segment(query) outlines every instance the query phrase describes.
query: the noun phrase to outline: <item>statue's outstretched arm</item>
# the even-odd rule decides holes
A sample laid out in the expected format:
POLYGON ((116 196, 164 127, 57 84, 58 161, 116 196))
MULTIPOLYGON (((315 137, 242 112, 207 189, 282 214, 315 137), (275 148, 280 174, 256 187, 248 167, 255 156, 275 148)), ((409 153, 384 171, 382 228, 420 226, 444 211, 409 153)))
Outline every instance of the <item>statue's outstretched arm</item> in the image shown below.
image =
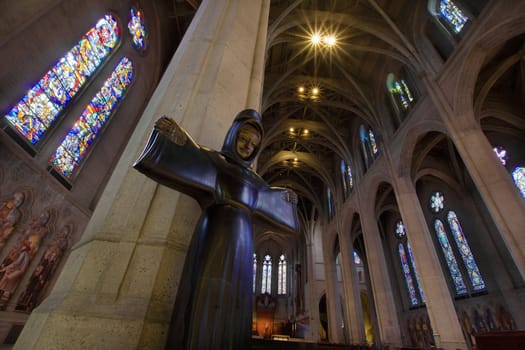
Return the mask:
POLYGON ((201 200, 204 195, 213 191, 215 186, 216 170, 214 165, 209 156, 210 151, 202 148, 172 119, 162 115, 155 123, 153 130, 143 151, 133 167, 147 176, 160 183, 201 200))
POLYGON ((185 131, 181 129, 179 125, 172 119, 165 116, 163 116, 157 120, 154 127, 162 134, 169 138, 173 142, 178 145, 183 145, 188 141, 188 137, 185 131))
POLYGON ((270 224, 275 226, 280 229, 285 231, 297 233, 300 230, 297 212, 297 194, 293 191, 287 188, 275 187, 268 187, 268 188, 259 192, 258 199, 255 210, 256 214, 270 224))

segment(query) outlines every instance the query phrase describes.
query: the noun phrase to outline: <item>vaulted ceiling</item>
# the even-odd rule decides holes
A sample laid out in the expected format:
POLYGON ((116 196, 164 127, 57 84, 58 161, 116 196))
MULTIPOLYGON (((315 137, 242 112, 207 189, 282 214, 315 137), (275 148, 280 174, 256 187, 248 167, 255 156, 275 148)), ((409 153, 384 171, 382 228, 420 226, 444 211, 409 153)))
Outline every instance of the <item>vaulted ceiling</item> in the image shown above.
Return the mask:
POLYGON ((312 208, 323 209, 325 187, 330 187, 333 192, 340 178, 337 165, 343 160, 354 167, 359 167, 356 153, 358 129, 362 123, 372 127, 380 137, 384 130, 389 128, 391 119, 386 90, 386 77, 389 72, 399 70, 401 66, 417 71, 419 66, 418 54, 414 48, 412 33, 420 18, 429 18, 426 1, 350 0, 271 0, 262 112, 266 136, 258 164, 258 171, 270 184, 291 187, 299 194, 301 207, 307 217, 311 215, 312 208), (331 46, 323 38, 331 34, 335 39, 335 45, 331 46), (311 40, 313 33, 320 34, 321 41, 315 45, 311 40), (312 91, 318 87, 317 95, 312 91))

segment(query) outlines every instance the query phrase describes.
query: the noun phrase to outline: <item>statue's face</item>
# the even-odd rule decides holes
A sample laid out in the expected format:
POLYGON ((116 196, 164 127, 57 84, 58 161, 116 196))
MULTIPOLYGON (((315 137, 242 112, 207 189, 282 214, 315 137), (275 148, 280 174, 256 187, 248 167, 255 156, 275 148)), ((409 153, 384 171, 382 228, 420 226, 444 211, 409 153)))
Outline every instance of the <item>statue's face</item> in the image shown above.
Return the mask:
POLYGON ((239 156, 244 160, 246 160, 252 155, 254 151, 258 146, 261 140, 260 134, 256 129, 248 125, 241 128, 237 137, 236 146, 236 151, 239 156))

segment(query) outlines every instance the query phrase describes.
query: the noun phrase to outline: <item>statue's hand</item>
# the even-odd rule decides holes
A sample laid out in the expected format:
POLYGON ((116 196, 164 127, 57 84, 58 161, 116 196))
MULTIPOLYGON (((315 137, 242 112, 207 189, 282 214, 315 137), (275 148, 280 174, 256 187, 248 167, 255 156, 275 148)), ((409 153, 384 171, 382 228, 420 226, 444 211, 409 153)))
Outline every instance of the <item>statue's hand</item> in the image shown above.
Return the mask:
POLYGON ((184 145, 187 140, 187 135, 179 126, 174 120, 165 116, 163 116, 157 120, 155 124, 155 128, 162 134, 166 136, 173 142, 178 145, 184 145))

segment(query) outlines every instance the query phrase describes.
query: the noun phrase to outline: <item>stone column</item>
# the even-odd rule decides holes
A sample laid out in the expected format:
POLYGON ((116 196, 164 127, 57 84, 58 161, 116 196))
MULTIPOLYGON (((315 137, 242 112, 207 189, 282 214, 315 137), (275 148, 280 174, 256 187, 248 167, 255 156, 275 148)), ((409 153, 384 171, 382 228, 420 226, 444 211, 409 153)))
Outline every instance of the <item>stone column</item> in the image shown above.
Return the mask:
POLYGON ((166 340, 172 309, 187 248, 200 209, 194 200, 155 183, 130 167, 143 148, 155 120, 164 114, 172 117, 188 131, 199 144, 219 149, 225 134, 237 112, 245 108, 258 108, 262 90, 263 62, 270 0, 203 0, 194 18, 147 107, 119 162, 81 239, 73 248, 63 270, 50 295, 31 315, 14 349, 162 349, 166 340))
POLYGON ((345 331, 347 332, 350 343, 366 343, 366 338, 364 330, 362 306, 360 295, 353 255, 353 245, 350 238, 349 228, 344 228, 348 231, 343 230, 338 233, 341 253, 343 281, 346 305, 344 307, 348 316, 348 322, 345 326, 345 331))
POLYGON ((432 238, 433 233, 430 232, 414 186, 409 179, 399 179, 394 179, 395 192, 399 209, 406 229, 406 234, 412 248, 414 259, 425 296, 426 306, 437 347, 449 350, 467 349, 453 302, 432 238))
POLYGON ((478 124, 474 127, 458 130, 452 138, 490 214, 503 240, 523 278, 525 279, 525 229, 525 203, 508 172, 501 164, 488 140, 478 124))
POLYGON ((386 263, 384 250, 377 224, 376 217, 371 203, 365 199, 365 194, 360 191, 358 192, 360 203, 366 203, 360 209, 360 219, 362 227, 369 272, 371 282, 372 292, 376 312, 379 331, 379 337, 382 345, 398 346, 402 345, 399 321, 397 316, 390 278, 386 263))
POLYGON ((316 342, 320 340, 320 326, 319 303, 319 296, 320 298, 318 287, 320 277, 317 272, 316 268, 318 256, 314 245, 322 246, 321 240, 316 238, 316 236, 321 236, 321 232, 319 223, 315 221, 310 221, 308 225, 307 234, 307 259, 306 257, 308 280, 305 290, 305 315, 309 316, 309 335, 306 340, 308 340, 316 342))
POLYGON ((340 318, 341 311, 337 285, 337 276, 334 252, 333 251, 333 245, 329 244, 323 239, 323 257, 325 273, 326 295, 328 326, 328 334, 329 342, 334 343, 343 343, 341 323, 341 316, 340 318))

